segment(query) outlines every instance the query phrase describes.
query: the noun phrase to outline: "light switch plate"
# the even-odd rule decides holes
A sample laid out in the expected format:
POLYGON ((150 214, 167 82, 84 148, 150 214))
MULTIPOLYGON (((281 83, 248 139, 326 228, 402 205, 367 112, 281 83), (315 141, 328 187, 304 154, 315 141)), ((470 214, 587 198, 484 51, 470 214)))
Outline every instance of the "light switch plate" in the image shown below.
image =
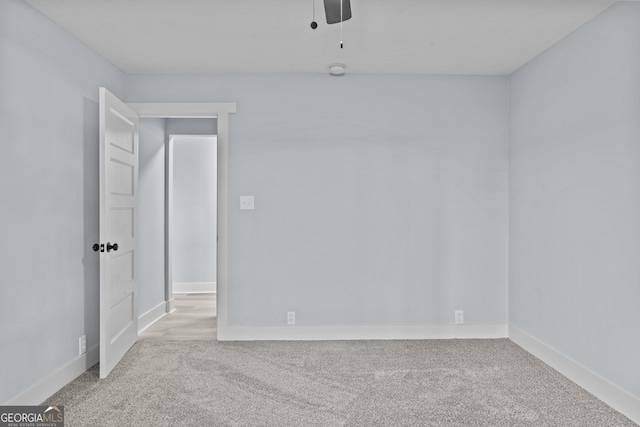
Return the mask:
POLYGON ((240 196, 240 209, 243 210, 251 210, 255 209, 254 200, 254 196, 250 195, 251 196, 240 196))

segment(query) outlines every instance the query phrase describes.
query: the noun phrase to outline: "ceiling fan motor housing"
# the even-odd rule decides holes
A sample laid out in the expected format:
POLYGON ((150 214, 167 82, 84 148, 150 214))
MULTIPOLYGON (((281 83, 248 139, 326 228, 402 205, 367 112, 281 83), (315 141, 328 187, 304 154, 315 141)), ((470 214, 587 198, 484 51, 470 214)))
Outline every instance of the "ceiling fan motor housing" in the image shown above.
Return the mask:
POLYGON ((327 22, 327 24, 333 24, 342 22, 348 20, 352 17, 350 4, 350 0, 324 0, 325 11, 327 22), (341 13, 340 6, 342 3, 342 15, 341 13))

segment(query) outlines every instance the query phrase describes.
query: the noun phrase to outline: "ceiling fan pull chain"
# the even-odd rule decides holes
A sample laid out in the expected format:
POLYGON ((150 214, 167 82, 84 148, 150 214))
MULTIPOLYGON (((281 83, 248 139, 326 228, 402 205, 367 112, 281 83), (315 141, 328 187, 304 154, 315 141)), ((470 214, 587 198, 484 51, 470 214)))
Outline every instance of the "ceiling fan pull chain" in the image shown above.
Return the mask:
POLYGON ((312 9, 313 7, 312 14, 312 21, 310 25, 312 29, 316 29, 318 25, 315 19, 315 0, 313 0, 312 3, 312 9))
POLYGON ((343 46, 343 0, 340 0, 340 47, 342 50, 343 46))

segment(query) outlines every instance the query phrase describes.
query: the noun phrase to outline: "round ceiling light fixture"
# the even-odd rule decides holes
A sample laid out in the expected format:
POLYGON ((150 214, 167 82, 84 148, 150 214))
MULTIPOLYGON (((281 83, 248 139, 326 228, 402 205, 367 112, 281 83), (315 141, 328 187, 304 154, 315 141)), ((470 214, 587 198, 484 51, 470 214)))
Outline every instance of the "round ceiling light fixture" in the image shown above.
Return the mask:
POLYGON ((335 63, 337 64, 330 64, 329 69, 330 75, 335 76, 344 76, 345 72, 345 65, 343 64, 339 64, 335 63))

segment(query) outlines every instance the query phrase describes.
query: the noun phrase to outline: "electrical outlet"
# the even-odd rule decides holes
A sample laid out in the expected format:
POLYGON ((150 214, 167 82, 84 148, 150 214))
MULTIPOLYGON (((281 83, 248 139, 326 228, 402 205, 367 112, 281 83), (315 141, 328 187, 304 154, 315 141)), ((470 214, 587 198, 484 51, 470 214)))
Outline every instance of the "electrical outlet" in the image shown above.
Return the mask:
POLYGON ((80 337, 79 338, 79 355, 85 354, 87 351, 87 337, 88 336, 84 335, 80 337))
POLYGON ((454 313, 455 324, 464 324, 464 314, 463 310, 455 310, 454 313))
POLYGON ((290 325, 294 325, 295 323, 295 312, 288 312, 287 315, 287 324, 290 325))
POLYGON ((255 203, 254 196, 250 195, 246 196, 240 196, 240 209, 243 210, 251 210, 255 209, 255 203))

